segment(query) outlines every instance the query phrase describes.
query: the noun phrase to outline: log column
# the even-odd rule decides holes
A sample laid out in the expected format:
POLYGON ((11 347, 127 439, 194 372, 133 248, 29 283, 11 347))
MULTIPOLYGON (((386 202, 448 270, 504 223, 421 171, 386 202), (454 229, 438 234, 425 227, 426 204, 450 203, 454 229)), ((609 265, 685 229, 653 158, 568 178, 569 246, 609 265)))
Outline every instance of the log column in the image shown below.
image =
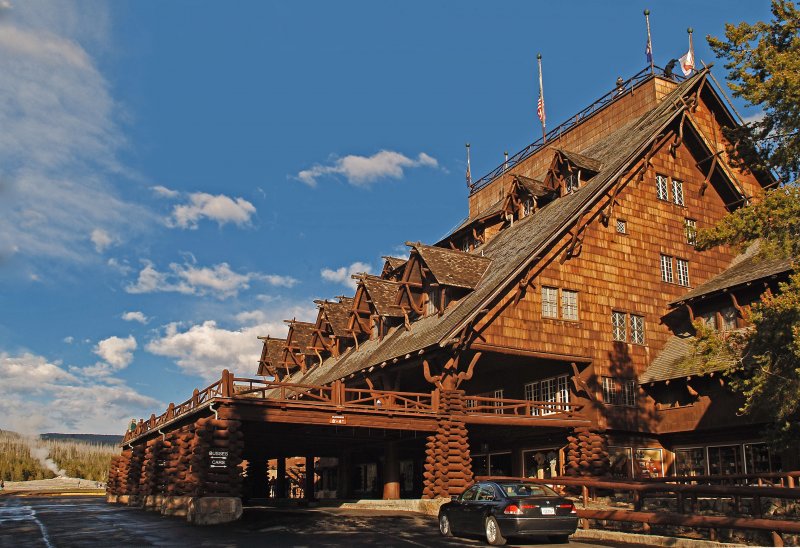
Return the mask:
POLYGON ((305 471, 304 498, 308 501, 315 500, 315 461, 313 456, 307 456, 305 458, 305 471))
POLYGON ((383 499, 400 499, 400 466, 398 454, 397 442, 388 442, 385 446, 385 454, 383 472, 383 499))
POLYGON ((263 455, 254 455, 250 454, 247 459, 247 473, 246 484, 243 491, 251 498, 268 498, 269 494, 269 486, 267 478, 267 458, 263 455))
POLYGON ((587 427, 577 427, 571 435, 567 437, 568 443, 568 449, 566 455, 565 474, 572 476, 603 476, 608 474, 609 468, 609 456, 606 436, 598 430, 587 427))
POLYGON ((286 458, 280 455, 277 459, 276 469, 275 492, 275 497, 278 499, 282 499, 287 498, 286 468, 286 458))
POLYGON ((439 419, 436 432, 427 438, 425 470, 423 474, 424 479, 423 498, 431 499, 439 497, 448 497, 461 493, 466 486, 472 482, 473 477, 466 425, 460 417, 464 412, 464 390, 441 390, 440 395, 440 405, 443 417, 439 419))

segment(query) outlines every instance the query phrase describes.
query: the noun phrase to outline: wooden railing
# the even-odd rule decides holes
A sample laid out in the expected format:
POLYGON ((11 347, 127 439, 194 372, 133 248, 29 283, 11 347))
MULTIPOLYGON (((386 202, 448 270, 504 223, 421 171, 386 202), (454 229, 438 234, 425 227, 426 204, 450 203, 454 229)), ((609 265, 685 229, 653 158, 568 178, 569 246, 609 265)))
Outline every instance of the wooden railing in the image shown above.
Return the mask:
MULTIPOLYGON (((159 430, 165 425, 208 404, 215 398, 256 399, 287 404, 291 403, 308 407, 322 406, 384 414, 401 413, 407 415, 434 415, 440 412, 439 391, 423 392, 407 392, 345 387, 344 381, 338 380, 329 385, 312 385, 236 377, 225 369, 218 381, 201 390, 195 390, 191 398, 177 405, 170 403, 167 410, 159 416, 153 415, 147 420, 141 420, 125 433, 123 444, 150 432, 159 430)), ((465 413, 469 415, 550 418, 570 418, 583 407, 572 403, 506 399, 481 396, 465 396, 465 413)))
POLYGON ((488 414, 545 417, 553 415, 563 416, 565 413, 569 418, 582 409, 582 405, 566 402, 535 401, 488 397, 484 396, 465 396, 465 413, 470 414, 488 414))
MULTIPOLYGON (((583 509, 578 509, 578 515, 582 520, 582 528, 589 528, 589 520, 600 520, 643 523, 644 533, 650 533, 650 525, 667 525, 693 528, 708 529, 712 540, 716 539, 718 529, 751 530, 771 532, 773 545, 783 546, 782 534, 800 534, 800 521, 785 519, 764 519, 761 499, 766 498, 800 501, 800 489, 789 487, 775 487, 671 484, 649 480, 637 481, 608 478, 593 478, 555 477, 546 479, 484 476, 476 476, 476 481, 490 479, 496 481, 523 481, 553 486, 580 487, 583 509), (742 515, 742 499, 752 499, 751 511, 745 516, 718 516, 697 514, 697 500, 699 496, 718 498, 728 498, 733 501, 734 513, 742 515), (590 499, 594 499, 597 490, 629 492, 633 503, 633 510, 617 509, 610 510, 588 508, 590 499), (671 495, 675 497, 677 511, 641 512, 645 497, 654 495, 662 496, 671 495), (691 503, 686 507, 687 500, 691 503)), ((800 478, 800 471, 778 473, 787 478, 800 478)), ((758 476, 771 476, 775 474, 751 474, 755 480, 758 476)), ((677 478, 657 478, 666 481, 677 478)), ((716 479, 720 476, 707 476, 716 479)))

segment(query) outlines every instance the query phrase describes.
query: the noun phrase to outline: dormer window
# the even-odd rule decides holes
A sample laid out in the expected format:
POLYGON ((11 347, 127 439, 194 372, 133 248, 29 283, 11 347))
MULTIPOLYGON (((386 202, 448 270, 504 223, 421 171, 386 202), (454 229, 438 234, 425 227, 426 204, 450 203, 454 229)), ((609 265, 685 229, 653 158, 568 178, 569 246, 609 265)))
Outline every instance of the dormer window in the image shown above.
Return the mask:
POLYGON ((427 298, 426 315, 432 315, 438 313, 440 309, 440 291, 438 287, 434 288, 430 288, 427 292, 427 298))
POLYGON ((526 217, 530 215, 534 212, 534 208, 535 206, 533 197, 527 197, 523 202, 523 216, 526 217))
POLYGON ((577 172, 573 171, 566 174, 565 179, 565 185, 566 193, 571 193, 579 189, 579 177, 577 172))

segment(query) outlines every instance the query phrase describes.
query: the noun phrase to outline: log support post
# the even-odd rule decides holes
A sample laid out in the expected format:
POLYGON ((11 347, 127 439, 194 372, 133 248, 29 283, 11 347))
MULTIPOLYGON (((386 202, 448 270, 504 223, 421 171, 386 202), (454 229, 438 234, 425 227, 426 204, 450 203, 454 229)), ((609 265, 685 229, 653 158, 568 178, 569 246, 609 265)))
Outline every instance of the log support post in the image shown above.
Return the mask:
POLYGON ((383 494, 382 498, 386 500, 391 500, 400 499, 400 466, 398 454, 397 442, 388 442, 385 446, 385 454, 383 472, 383 494))
POLYGON ((276 498, 281 499, 287 498, 286 469, 286 458, 282 455, 277 458, 275 488, 275 494, 276 498))
POLYGON ((440 393, 440 407, 443 417, 439 419, 436 432, 427 438, 426 451, 426 458, 423 475, 424 481, 423 498, 430 499, 458 495, 472 482, 473 476, 466 424, 458 417, 464 414, 464 391, 443 389, 440 393))
POLYGON ((307 502, 315 499, 315 460, 314 456, 308 455, 305 458, 305 473, 304 496, 307 502))

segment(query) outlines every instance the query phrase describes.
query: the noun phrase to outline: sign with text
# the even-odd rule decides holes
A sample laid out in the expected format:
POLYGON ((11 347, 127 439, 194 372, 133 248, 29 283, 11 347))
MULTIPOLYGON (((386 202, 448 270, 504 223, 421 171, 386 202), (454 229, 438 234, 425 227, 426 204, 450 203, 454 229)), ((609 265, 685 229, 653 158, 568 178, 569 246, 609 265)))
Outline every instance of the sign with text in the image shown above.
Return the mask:
POLYGON ((210 468, 223 468, 227 467, 228 451, 224 450, 209 450, 210 468))
POLYGON ((330 419, 330 423, 336 425, 345 425, 347 421, 346 422, 346 417, 343 415, 333 415, 330 419))

